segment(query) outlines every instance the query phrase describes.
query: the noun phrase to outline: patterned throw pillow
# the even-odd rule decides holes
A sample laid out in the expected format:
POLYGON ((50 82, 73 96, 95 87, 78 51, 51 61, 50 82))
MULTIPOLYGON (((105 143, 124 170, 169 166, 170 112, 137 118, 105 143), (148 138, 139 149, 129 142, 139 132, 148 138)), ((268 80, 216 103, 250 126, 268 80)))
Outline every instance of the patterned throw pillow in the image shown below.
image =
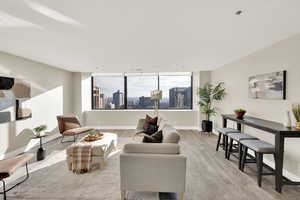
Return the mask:
POLYGON ((158 126, 157 125, 149 124, 148 128, 144 131, 144 133, 150 136, 151 135, 158 131, 158 126))
POLYGON ((150 136, 144 136, 143 141, 143 143, 162 143, 163 137, 162 131, 159 131, 155 133, 150 136))
POLYGON ((151 118, 149 115, 146 115, 145 121, 143 126, 144 130, 147 130, 149 125, 151 125, 149 124, 153 125, 157 126, 158 117, 151 118))

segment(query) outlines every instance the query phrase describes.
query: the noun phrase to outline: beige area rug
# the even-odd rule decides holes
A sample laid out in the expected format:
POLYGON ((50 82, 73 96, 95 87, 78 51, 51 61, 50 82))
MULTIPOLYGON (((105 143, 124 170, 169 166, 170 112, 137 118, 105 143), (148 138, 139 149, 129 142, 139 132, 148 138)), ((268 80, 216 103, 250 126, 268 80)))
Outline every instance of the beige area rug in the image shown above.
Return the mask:
MULTIPOLYGON (((60 144, 59 140, 52 141, 45 145, 48 154, 46 160, 39 162, 32 163, 29 165, 30 173, 30 178, 20 186, 9 192, 8 193, 8 199, 11 200, 64 200, 116 200, 120 199, 120 189, 119 182, 120 184, 119 167, 119 156, 121 147, 126 143, 133 142, 131 138, 127 136, 121 137, 118 138, 118 150, 111 154, 106 166, 102 171, 98 170, 82 175, 76 175, 68 171, 65 159, 65 148, 70 144, 60 144)), ((127 197, 128 200, 159 200, 159 193, 132 192, 128 192, 127 197)), ((17 174, 23 174, 23 170, 17 174)))

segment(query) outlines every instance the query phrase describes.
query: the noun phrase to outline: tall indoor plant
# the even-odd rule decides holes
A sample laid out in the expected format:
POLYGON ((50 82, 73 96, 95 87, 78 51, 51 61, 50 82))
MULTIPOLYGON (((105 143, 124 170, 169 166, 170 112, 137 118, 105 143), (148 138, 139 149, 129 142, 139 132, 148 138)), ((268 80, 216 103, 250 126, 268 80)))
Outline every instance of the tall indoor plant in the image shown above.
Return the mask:
POLYGON ((198 93, 200 99, 199 103, 201 110, 201 112, 205 114, 206 118, 206 120, 202 120, 202 130, 205 132, 211 132, 213 127, 213 123, 210 118, 216 114, 216 107, 212 106, 215 101, 219 101, 223 100, 226 94, 223 82, 219 83, 215 86, 211 84, 206 84, 203 88, 199 88, 198 93))

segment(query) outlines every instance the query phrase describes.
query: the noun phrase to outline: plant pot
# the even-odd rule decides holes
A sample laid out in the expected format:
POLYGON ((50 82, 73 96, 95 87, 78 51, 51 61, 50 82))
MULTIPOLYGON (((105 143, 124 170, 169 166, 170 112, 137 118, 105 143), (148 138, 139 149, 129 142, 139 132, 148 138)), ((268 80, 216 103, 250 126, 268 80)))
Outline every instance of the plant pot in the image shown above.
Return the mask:
POLYGON ((202 131, 205 132, 212 132, 213 124, 213 122, 208 120, 202 120, 202 131))
POLYGON ((238 119, 242 119, 240 120, 244 119, 244 114, 245 116, 246 112, 235 112, 237 120, 238 119))
POLYGON ((300 129, 300 122, 296 122, 296 128, 299 129, 300 129))

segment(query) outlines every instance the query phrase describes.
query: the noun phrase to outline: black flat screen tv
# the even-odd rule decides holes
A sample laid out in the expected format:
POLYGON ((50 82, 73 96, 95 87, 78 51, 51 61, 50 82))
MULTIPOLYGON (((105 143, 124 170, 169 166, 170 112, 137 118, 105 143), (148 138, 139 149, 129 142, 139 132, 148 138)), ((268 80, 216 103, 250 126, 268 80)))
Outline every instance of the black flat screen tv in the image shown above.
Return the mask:
POLYGON ((0 77, 0 90, 7 90, 11 89, 14 85, 14 78, 4 77, 0 77))

